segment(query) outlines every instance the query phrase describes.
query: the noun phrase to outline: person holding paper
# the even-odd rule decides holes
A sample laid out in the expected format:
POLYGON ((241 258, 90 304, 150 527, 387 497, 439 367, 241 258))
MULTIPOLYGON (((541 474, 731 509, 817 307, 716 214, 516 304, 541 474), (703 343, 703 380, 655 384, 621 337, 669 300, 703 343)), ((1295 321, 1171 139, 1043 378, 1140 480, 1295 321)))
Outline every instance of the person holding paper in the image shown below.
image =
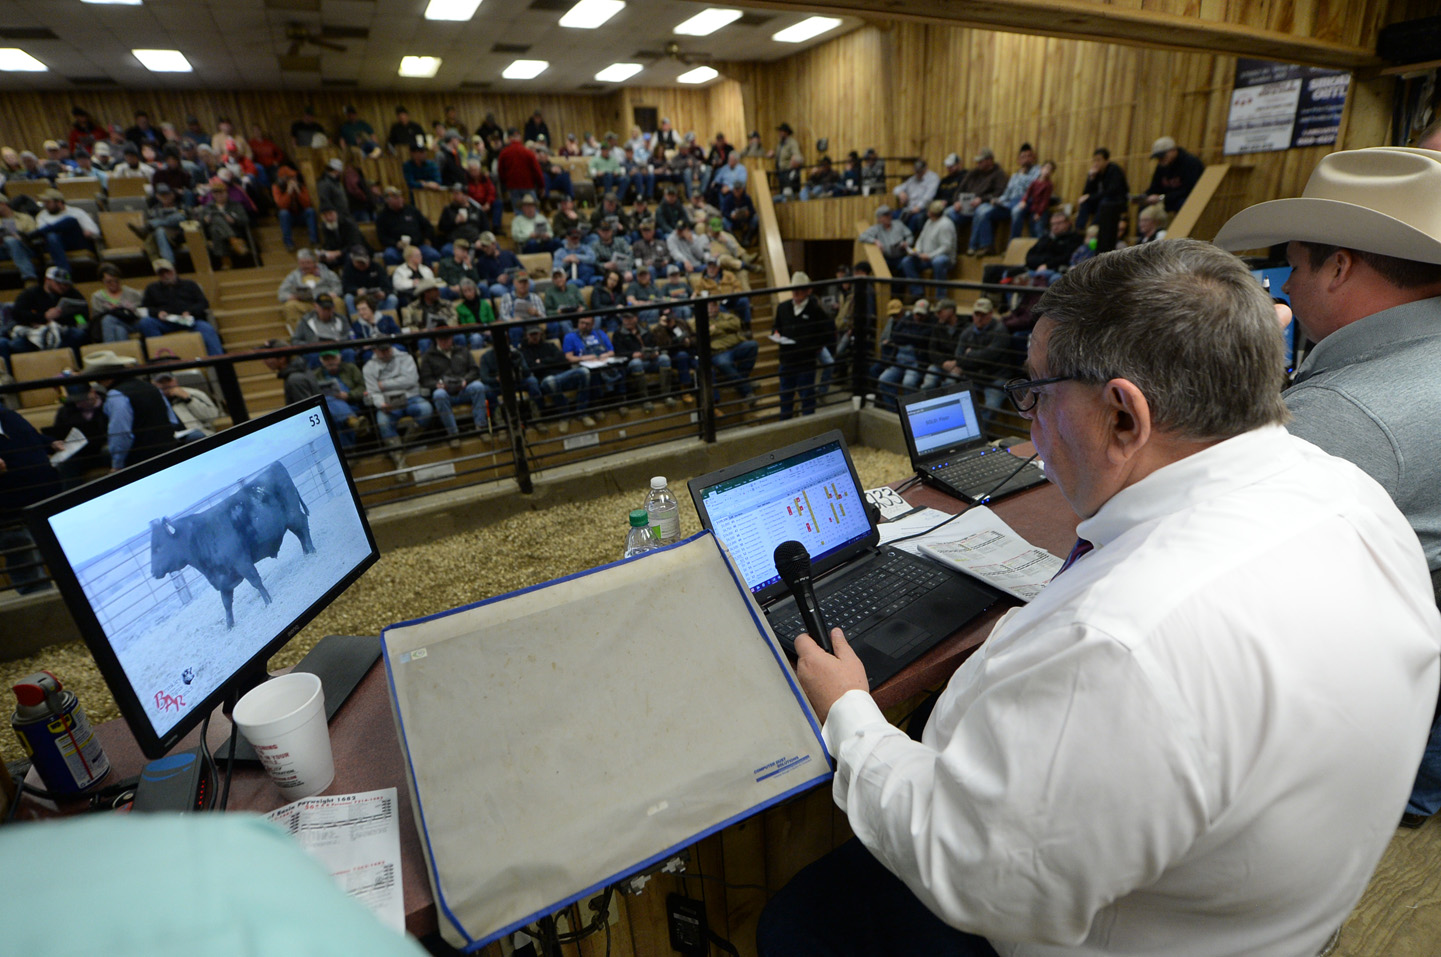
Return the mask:
POLYGON ((1129 248, 1083 262, 1046 291, 1029 345, 1026 378, 1006 385, 1054 482, 1080 517, 1079 540, 1061 570, 1031 603, 1006 615, 943 689, 917 740, 889 724, 868 694, 864 668, 836 629, 833 656, 801 636, 797 671, 837 764, 833 793, 858 838, 802 872, 768 904, 757 931, 761 955, 910 953, 1042 957, 1065 954, 1310 955, 1320 951, 1359 899, 1401 816, 1431 724, 1441 672, 1441 623, 1418 539, 1382 487, 1361 470, 1284 431, 1288 413, 1280 394, 1283 354, 1273 302, 1240 261, 1204 242, 1182 239, 1129 248))

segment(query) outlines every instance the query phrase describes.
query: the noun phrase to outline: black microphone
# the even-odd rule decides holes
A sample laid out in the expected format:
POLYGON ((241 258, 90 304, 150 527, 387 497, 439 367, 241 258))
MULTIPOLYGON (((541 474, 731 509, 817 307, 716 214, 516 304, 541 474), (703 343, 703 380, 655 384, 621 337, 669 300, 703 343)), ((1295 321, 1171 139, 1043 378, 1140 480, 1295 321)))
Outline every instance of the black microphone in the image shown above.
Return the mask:
POLYGON ((829 632, 813 588, 810 554, 802 543, 793 540, 781 543, 774 551, 774 563, 778 572, 790 590, 796 602, 807 631, 827 653, 833 653, 829 632))

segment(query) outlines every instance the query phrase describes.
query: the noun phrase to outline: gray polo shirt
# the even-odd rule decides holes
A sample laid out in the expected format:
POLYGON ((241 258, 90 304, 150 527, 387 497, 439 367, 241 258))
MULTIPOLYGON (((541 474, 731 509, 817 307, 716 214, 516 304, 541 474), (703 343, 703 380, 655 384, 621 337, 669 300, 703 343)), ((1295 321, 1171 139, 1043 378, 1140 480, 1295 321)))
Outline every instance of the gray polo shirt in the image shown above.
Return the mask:
POLYGON ((1283 397, 1293 416, 1289 432, 1359 466, 1382 485, 1402 511, 1420 539, 1434 581, 1441 566, 1441 298, 1431 298, 1380 311, 1335 331, 1312 349, 1283 397))

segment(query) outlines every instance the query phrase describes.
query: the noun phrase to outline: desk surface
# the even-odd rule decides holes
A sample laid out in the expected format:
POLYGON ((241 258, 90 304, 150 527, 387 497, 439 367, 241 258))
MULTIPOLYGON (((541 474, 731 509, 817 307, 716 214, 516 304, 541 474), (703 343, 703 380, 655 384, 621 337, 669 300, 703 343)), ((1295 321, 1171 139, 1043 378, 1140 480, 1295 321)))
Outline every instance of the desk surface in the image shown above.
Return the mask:
MULTIPOLYGON (((340 794, 395 787, 397 792, 406 929, 418 937, 437 931, 436 913, 393 720, 383 665, 370 671, 330 722, 337 777, 325 793, 340 794)), ((1016 603, 1007 597, 873 692, 883 709, 943 683, 988 634, 999 617, 1016 603)), ((1073 544, 1077 518, 1054 486, 1048 484, 1002 499, 992 507, 1023 538, 1056 554, 1065 555, 1073 544)), ((265 813, 286 803, 258 765, 237 765, 228 808, 265 813)), ((146 763, 123 719, 104 723, 96 729, 112 765, 111 781, 134 775, 146 763)), ((904 495, 909 502, 954 514, 962 504, 947 494, 920 486, 904 495)), ((217 711, 210 726, 209 744, 217 749, 229 735, 229 721, 217 711)), ((199 741, 195 731, 176 748, 194 747, 199 741)), ((43 815, 45 804, 27 798, 26 805, 43 815)))

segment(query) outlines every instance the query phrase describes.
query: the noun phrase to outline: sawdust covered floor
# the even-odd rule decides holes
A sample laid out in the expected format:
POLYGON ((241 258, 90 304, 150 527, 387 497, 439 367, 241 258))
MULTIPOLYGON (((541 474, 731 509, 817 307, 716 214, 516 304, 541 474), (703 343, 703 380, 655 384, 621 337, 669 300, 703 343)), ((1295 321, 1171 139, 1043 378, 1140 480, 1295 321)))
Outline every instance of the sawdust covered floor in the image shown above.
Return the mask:
MULTIPOLYGON (((452 608, 615 560, 621 554, 629 509, 641 506, 644 488, 551 506, 541 511, 525 512, 475 530, 446 535, 440 527, 433 543, 390 551, 269 663, 273 669, 293 664, 325 634, 375 634, 388 624, 452 608)), ((1344 928, 1335 957, 1441 957, 1441 823, 1438 819, 1415 831, 1397 831, 1366 893, 1344 928)), ((83 643, 73 642, 25 659, 0 663, 0 690, 38 669, 52 670, 77 693, 94 722, 118 717, 118 712, 83 643)), ((864 487, 874 487, 904 477, 910 469, 905 457, 867 448, 851 449, 864 487)), ((693 533, 700 527, 684 487, 686 476, 667 476, 682 505, 682 532, 693 533)), ((20 755, 13 737, 1 734, 0 756, 12 760, 20 755)))

